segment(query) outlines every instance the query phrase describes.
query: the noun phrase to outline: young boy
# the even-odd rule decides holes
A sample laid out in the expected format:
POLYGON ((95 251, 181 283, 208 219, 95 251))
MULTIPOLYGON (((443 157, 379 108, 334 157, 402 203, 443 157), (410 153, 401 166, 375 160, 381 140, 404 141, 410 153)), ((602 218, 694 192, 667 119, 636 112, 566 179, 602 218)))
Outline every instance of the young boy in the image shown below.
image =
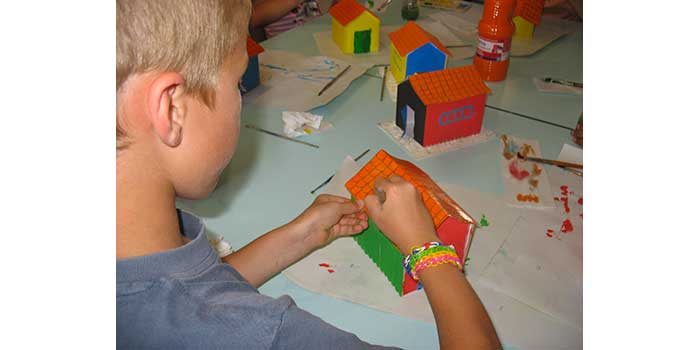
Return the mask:
MULTIPOLYGON (((250 11, 250 0, 117 0, 117 347, 125 349, 367 349, 376 348, 300 309, 286 296, 275 299, 259 294, 256 287, 312 251, 340 236, 356 234, 367 228, 367 212, 405 255, 415 245, 438 240, 430 217, 414 187, 397 177, 377 181, 376 186, 386 194, 383 203, 375 196, 368 196, 365 204, 334 196, 321 195, 298 217, 291 222, 262 236, 221 261, 207 242, 201 218, 175 209, 175 196, 193 199, 206 197, 214 188, 221 173, 235 152, 239 129, 241 101, 237 83, 246 67, 245 38, 250 11)), ((445 348, 499 348, 500 344, 486 312, 461 272, 452 266, 441 265, 418 272, 436 316, 441 346, 445 348)))

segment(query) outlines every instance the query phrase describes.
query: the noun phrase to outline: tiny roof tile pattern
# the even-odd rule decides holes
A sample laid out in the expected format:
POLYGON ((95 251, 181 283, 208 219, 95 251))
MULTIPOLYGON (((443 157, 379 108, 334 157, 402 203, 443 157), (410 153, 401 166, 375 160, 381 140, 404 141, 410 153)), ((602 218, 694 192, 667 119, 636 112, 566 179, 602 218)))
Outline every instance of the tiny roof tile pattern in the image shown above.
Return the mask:
POLYGON ((387 178, 394 174, 400 176, 415 186, 421 194, 422 199, 430 214, 436 228, 449 216, 456 220, 467 223, 474 223, 473 219, 429 177, 426 173, 410 162, 395 158, 382 149, 355 175, 346 182, 346 187, 353 196, 359 200, 363 199, 368 195, 374 193, 374 182, 378 177, 387 178))
POLYGON ((247 53, 249 58, 257 55, 263 52, 264 48, 256 42, 249 36, 247 38, 247 53))
POLYGON ((541 15, 544 7, 544 0, 517 0, 517 1, 513 17, 517 17, 518 16, 526 20, 531 23, 535 24, 539 24, 541 19, 541 15))
POLYGON ((406 56, 407 54, 429 42, 434 44, 439 50, 450 56, 452 56, 451 52, 434 36, 422 29, 419 25, 412 21, 409 22, 396 31, 389 33, 389 36, 394 45, 401 56, 406 56))
POLYGON ((344 26, 352 21, 366 11, 373 16, 379 18, 363 6, 354 0, 341 0, 335 5, 330 8, 328 12, 334 18, 344 26))
POLYGON ((491 92, 489 88, 485 85, 480 75, 473 65, 465 66, 411 75, 408 79, 411 85, 418 96, 425 105, 450 102, 491 92))

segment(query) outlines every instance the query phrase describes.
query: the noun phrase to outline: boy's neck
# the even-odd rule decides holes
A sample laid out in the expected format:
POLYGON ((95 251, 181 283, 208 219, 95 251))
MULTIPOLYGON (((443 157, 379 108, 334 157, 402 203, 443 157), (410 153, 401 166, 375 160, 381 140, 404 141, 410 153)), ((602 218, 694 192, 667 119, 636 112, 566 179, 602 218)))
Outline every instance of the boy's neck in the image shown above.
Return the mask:
POLYGON ((148 162, 140 162, 129 154, 123 154, 117 157, 116 192, 116 223, 116 251, 117 259, 121 259, 153 254, 182 246, 184 242, 180 231, 178 218, 175 205, 175 193, 172 185, 159 174, 161 170, 156 167, 148 166, 148 162))

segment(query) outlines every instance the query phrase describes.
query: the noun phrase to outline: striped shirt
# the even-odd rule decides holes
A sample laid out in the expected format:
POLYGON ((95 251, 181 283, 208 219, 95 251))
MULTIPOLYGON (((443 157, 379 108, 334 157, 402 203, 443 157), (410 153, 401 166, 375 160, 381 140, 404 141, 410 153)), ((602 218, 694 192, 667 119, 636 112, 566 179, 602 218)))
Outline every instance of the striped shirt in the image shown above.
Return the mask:
POLYGON ((298 6, 290 11, 290 12, 278 20, 264 27, 267 38, 270 38, 288 30, 302 25, 309 20, 322 15, 318 1, 319 0, 300 0, 298 6))

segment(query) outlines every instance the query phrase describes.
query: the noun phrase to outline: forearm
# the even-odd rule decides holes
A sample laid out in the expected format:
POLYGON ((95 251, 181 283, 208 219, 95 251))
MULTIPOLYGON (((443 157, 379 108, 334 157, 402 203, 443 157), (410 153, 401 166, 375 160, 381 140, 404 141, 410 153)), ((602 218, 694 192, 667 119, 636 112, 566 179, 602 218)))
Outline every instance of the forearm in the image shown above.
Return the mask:
POLYGON ((501 349, 501 345, 488 315, 478 297, 462 273, 452 265, 441 265, 428 268, 419 272, 419 277, 423 285, 435 317, 438 329, 441 349, 501 349))
POLYGON ((269 232, 261 236, 237 251, 223 258, 224 262, 232 266, 252 285, 257 288, 275 275, 302 258, 314 249, 307 246, 303 240, 298 239, 297 228, 292 222, 269 232))

